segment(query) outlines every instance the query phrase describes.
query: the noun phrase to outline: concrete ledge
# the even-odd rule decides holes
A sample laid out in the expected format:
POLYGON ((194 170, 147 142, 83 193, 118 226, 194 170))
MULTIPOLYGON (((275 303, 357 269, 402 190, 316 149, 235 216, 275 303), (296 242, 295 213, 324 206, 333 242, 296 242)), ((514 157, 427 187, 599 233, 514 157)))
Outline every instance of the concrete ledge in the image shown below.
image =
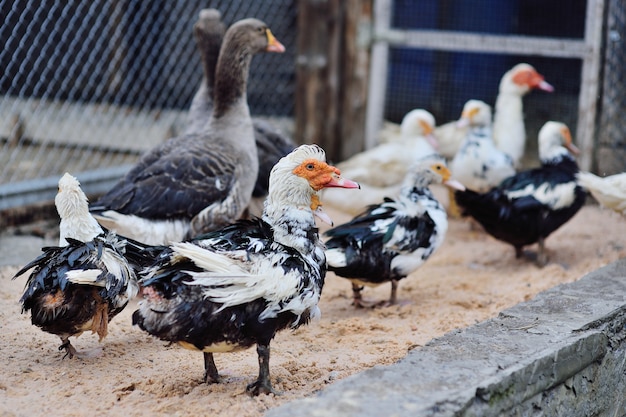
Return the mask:
POLYGON ((593 272, 572 284, 561 285, 540 294, 532 300, 503 311, 497 318, 448 334, 412 351, 402 360, 391 366, 373 368, 334 384, 314 397, 296 401, 269 411, 267 417, 316 416, 613 416, 626 416, 626 258, 593 272))

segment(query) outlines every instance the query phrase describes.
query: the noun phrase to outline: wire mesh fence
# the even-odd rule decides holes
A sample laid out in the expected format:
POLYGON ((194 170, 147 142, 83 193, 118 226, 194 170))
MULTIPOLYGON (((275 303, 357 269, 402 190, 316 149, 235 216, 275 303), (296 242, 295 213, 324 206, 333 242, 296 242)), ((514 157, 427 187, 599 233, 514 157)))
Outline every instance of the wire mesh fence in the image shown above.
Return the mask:
MULTIPOLYGON (((528 62, 534 66, 558 87, 557 92, 578 93, 580 82, 580 70, 579 63, 557 59, 542 58, 543 51, 535 50, 529 45, 527 55, 480 53, 468 53, 461 50, 452 52, 447 51, 400 48, 392 48, 390 56, 391 64, 388 95, 385 110, 386 117, 394 121, 399 120, 409 109, 411 101, 426 105, 444 121, 458 117, 465 100, 469 98, 478 98, 490 103, 494 103, 501 75, 519 62, 528 62), (418 73, 415 68, 422 69, 418 73)), ((392 26, 398 29, 419 29, 455 31, 466 33, 532 36, 557 39, 580 39, 584 38, 586 0, 572 0, 565 9, 562 2, 477 0, 472 2, 460 2, 448 0, 425 0, 417 3, 407 0, 394 0, 392 26)))
MULTIPOLYGON (((248 85, 248 98, 252 113, 259 116, 290 117, 293 111, 296 0, 234 1, 169 1, 97 0, 91 1, 69 0, 40 2, 0 0, 0 14, 5 18, 0 30, 0 40, 4 46, 0 53, 0 138, 0 186, 10 187, 21 182, 54 181, 67 170, 76 173, 120 166, 117 176, 145 150, 178 133, 185 122, 186 111, 203 75, 192 29, 201 8, 214 7, 222 12, 222 19, 227 25, 247 16, 264 20, 287 49, 285 54, 262 54, 254 58, 248 85)), ((26 201, 19 199, 11 203, 4 197, 0 207, 26 201)))
POLYGON ((504 73, 519 63, 526 62, 536 68, 555 89, 555 94, 535 90, 524 97, 524 117, 528 139, 527 146, 528 159, 537 159, 536 135, 547 120, 557 120, 568 125, 575 136, 576 132, 579 89, 581 73, 581 61, 576 59, 552 58, 480 53, 461 53, 393 48, 390 52, 390 60, 389 71, 397 75, 389 79, 385 104, 386 119, 397 122, 409 111, 415 108, 424 108, 432 112, 439 124, 460 118, 464 103, 471 98, 481 100, 493 106, 496 101, 500 79, 504 73), (408 71, 407 63, 426 59, 428 63, 422 72, 408 71), (452 68, 460 67, 464 70, 457 73, 452 68))
MULTIPOLYGON (((529 42, 524 55, 508 52, 491 53, 464 51, 460 44, 456 50, 425 49, 402 47, 390 47, 387 86, 384 109, 385 119, 399 123, 405 114, 415 108, 425 108, 433 113, 438 123, 444 123, 459 118, 464 104, 469 99, 479 99, 494 106, 501 76, 518 63, 525 62, 534 66, 555 88, 555 93, 534 92, 524 97, 524 110, 527 134, 528 159, 536 158, 536 137, 541 126, 548 120, 556 120, 566 123, 575 135, 578 116, 578 103, 581 81, 581 59, 545 56, 545 51, 532 49, 536 46, 529 42)), ((449 0, 426 0, 418 2, 394 0, 390 26, 402 30, 426 30, 487 35, 514 35, 548 39, 582 40, 585 35, 586 0, 572 0, 565 9, 562 2, 477 0, 472 2, 460 2, 449 0)))
MULTIPOLYGON (((253 115, 271 118, 290 134, 296 90, 296 49, 298 1, 290 0, 229 1, 225 0, 91 0, 53 0, 39 3, 22 0, 0 0, 0 14, 4 20, 0 28, 0 39, 4 46, 0 53, 0 107, 0 209, 53 198, 57 180, 66 170, 101 186, 86 191, 104 192, 145 150, 182 131, 190 103, 203 75, 191 28, 202 8, 213 7, 222 12, 222 19, 227 25, 250 15, 264 20, 287 49, 284 54, 260 54, 254 58, 248 85, 248 100, 253 115), (31 190, 47 190, 35 195, 31 190)), ((576 133, 580 94, 584 76, 580 58, 547 56, 536 50, 523 55, 453 49, 390 47, 383 117, 398 123, 406 112, 419 107, 432 111, 439 124, 457 118, 466 99, 475 98, 494 104, 501 75, 518 62, 530 62, 556 89, 555 93, 533 92, 523 99, 528 138, 534 138, 545 120, 563 121, 576 133)), ((393 0, 392 27, 403 29, 458 31, 473 34, 510 34, 568 41, 581 39, 585 33, 585 15, 589 0, 523 1, 479 0, 471 2, 448 0, 393 0)), ((624 142, 626 99, 626 6, 622 0, 607 0, 601 107, 596 127, 595 166, 602 174, 626 170, 626 149, 624 142)), ((536 155, 534 140, 528 140, 528 154, 536 155)))

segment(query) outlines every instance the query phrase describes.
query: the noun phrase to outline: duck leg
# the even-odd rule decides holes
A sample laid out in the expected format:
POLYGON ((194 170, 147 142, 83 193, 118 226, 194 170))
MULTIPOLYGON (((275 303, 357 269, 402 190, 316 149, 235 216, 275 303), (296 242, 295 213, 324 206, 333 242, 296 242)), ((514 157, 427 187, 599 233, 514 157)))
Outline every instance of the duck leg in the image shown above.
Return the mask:
POLYGON ((352 283, 353 294, 353 300, 352 305, 358 308, 369 308, 386 307, 397 303, 397 294, 398 280, 391 280, 391 292, 390 299, 386 301, 380 301, 376 302, 372 301, 367 301, 363 300, 361 292, 365 287, 352 283))
POLYGON ((388 302, 388 305, 393 305, 397 303, 397 296, 398 280, 392 279, 391 282, 391 291, 390 298, 388 302))
POLYGON ((63 357, 64 360, 68 355, 71 360, 77 353, 76 349, 72 346, 69 340, 69 336, 62 336, 61 339, 63 343, 59 346, 58 350, 61 351, 65 349, 66 353, 63 357))
POLYGON ((352 283, 353 298, 352 305, 356 307, 357 308, 361 308, 370 307, 363 301, 362 294, 363 293, 361 293, 364 288, 364 286, 352 283))
POLYGON ((214 362, 213 354, 209 352, 204 352, 204 368, 205 366, 204 382, 208 384, 215 383, 220 383, 220 377, 216 366, 214 362))
POLYGON ((449 201, 448 208, 448 215, 452 218, 457 218, 455 219, 461 218, 461 209, 457 203, 455 197, 455 191, 451 189, 448 189, 448 197, 449 201))
POLYGON ((271 393, 276 394, 271 385, 270 378, 269 367, 270 351, 269 342, 266 344, 257 343, 257 348, 259 367, 259 375, 257 380, 247 386, 247 390, 250 395, 257 396, 262 393, 267 394, 271 393))
POLYGON ((537 262, 538 266, 543 267, 548 264, 548 256, 545 249, 545 244, 544 239, 545 238, 541 237, 538 240, 538 245, 537 262))

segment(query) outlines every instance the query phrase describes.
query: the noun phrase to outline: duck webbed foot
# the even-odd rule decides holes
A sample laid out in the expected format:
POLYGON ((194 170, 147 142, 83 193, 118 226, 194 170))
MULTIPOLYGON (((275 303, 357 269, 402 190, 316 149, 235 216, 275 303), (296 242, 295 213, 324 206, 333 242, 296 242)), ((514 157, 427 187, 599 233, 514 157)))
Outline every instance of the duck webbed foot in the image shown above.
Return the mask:
POLYGON ((276 392, 273 388, 270 381, 269 366, 270 349, 268 344, 266 345, 258 344, 257 349, 259 365, 259 375, 256 381, 247 385, 246 389, 249 394, 253 396, 257 396, 260 394, 271 394, 280 395, 280 393, 276 392))
POLYGON ((377 303, 370 302, 363 299, 362 294, 362 290, 365 288, 362 285, 352 284, 353 296, 353 300, 351 304, 356 308, 371 308, 375 307, 377 303))
POLYGON ((63 343, 59 346, 58 350, 60 351, 65 350, 66 352, 62 359, 64 359, 69 356, 71 360, 77 353, 76 349, 72 346, 69 340, 69 338, 65 338, 61 337, 63 343))

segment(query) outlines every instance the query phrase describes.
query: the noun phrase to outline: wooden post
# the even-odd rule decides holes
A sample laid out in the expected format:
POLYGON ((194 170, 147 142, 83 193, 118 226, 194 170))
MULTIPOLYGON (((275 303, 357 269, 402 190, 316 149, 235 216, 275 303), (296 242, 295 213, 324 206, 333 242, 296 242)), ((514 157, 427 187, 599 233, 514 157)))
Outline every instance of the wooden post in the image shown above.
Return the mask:
POLYGON ((296 61, 296 82, 295 113, 296 119, 295 132, 296 140, 301 143, 317 143, 325 149, 329 160, 336 151, 337 113, 338 94, 337 85, 338 64, 335 58, 339 49, 339 19, 341 4, 341 0, 318 1, 314 0, 300 0, 298 4, 298 35, 297 39, 298 55, 296 61))
POLYGON ((626 100, 624 96, 626 89, 626 50, 623 45, 623 37, 619 35, 626 29, 626 4, 621 0, 608 0, 605 6, 607 10, 605 49, 603 61, 602 94, 602 103, 597 134, 598 139, 593 168, 601 176, 617 174, 626 171, 626 138, 623 133, 626 129, 626 100))
POLYGON ((365 35, 371 15, 371 0, 300 0, 298 4, 298 55, 296 63, 297 87, 295 101, 295 132, 296 140, 301 143, 316 143, 324 148, 330 161, 338 162, 363 149, 369 60, 369 38, 365 35))
POLYGON ((372 0, 345 0, 346 8, 344 34, 344 46, 341 58, 342 81, 341 96, 341 113, 339 117, 339 138, 340 142, 339 157, 345 159, 367 148, 365 137, 370 61, 370 52, 372 25, 372 0))
POLYGON ((587 5, 585 29, 585 43, 588 48, 588 52, 583 59, 579 99, 579 110, 576 136, 578 145, 581 149, 580 166, 581 170, 588 171, 592 170, 595 142, 595 131, 600 79, 601 56, 600 52, 602 44, 602 29, 605 0, 588 0, 587 5))
POLYGON ((366 115, 365 147, 370 148, 376 145, 378 132, 382 128, 384 112, 388 62, 389 46, 388 42, 378 41, 376 38, 380 32, 384 32, 390 29, 391 21, 391 11, 392 5, 391 0, 374 0, 374 18, 372 38, 372 45, 370 61, 371 69, 366 115))

